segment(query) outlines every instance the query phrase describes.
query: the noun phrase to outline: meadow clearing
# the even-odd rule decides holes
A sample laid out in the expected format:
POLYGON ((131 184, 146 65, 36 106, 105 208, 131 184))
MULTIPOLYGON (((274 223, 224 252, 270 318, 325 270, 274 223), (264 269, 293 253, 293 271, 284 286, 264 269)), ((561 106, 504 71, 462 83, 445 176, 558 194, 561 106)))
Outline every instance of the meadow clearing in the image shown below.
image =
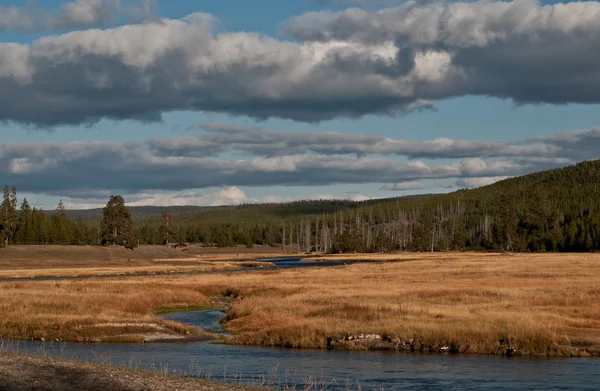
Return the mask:
POLYGON ((284 270, 259 270, 246 273, 146 277, 77 281, 39 282, 13 282, 0 284, 0 313, 4 314, 0 329, 2 338, 57 338, 65 340, 111 340, 154 332, 140 325, 159 324, 178 334, 199 332, 177 324, 166 324, 156 314, 160 309, 211 307, 214 299, 226 296, 231 300, 225 327, 235 335, 228 343, 315 348, 325 348, 340 340, 340 347, 349 349, 388 348, 383 342, 400 343, 402 349, 439 351, 446 347, 459 352, 532 354, 551 355, 599 355, 600 348, 600 254, 555 254, 409 253, 398 255, 387 262, 284 270), (360 334, 381 336, 381 339, 358 341, 360 334))
POLYGON ((258 261, 254 259, 276 255, 276 250, 268 247, 258 248, 254 250, 235 248, 220 249, 191 246, 181 249, 172 248, 165 246, 141 246, 132 251, 121 247, 42 245, 28 245, 26 246, 11 246, 0 249, 0 279, 19 278, 97 276, 151 274, 165 274, 238 269, 243 267, 272 266, 272 264, 258 261))

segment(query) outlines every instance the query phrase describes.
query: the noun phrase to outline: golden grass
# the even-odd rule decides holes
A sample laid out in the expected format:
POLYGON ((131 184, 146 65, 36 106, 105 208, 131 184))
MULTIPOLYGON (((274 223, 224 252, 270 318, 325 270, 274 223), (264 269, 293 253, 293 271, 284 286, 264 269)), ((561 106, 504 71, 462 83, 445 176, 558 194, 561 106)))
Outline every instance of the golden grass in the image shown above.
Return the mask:
POLYGON ((81 341, 126 340, 137 341, 147 334, 156 334, 166 337, 180 335, 184 336, 201 335, 200 330, 163 320, 154 313, 155 309, 182 308, 194 308, 210 306, 212 301, 194 286, 170 282, 148 281, 141 282, 133 279, 117 280, 64 281, 50 282, 13 282, 0 284, 0 338, 36 339, 81 341))
POLYGON ((407 339, 417 339, 422 346, 452 345, 458 352, 501 353, 513 346, 519 354, 584 355, 600 353, 600 254, 519 254, 512 256, 495 254, 457 253, 433 254, 406 254, 405 262, 367 263, 328 268, 259 271, 250 273, 195 275, 92 281, 0 283, 0 335, 4 337, 39 338, 44 336, 78 340, 102 339, 106 335, 131 334, 131 330, 104 330, 88 326, 106 323, 163 323, 152 313, 158 309, 208 306, 212 295, 227 294, 234 298, 226 327, 237 335, 230 342, 235 343, 325 348, 328 339, 355 333, 372 333, 407 339))
POLYGON ((266 254, 260 253, 233 253, 233 249, 214 249, 214 254, 209 249, 197 248, 188 252, 163 246, 142 246, 133 251, 118 247, 80 246, 10 246, 0 250, 0 279, 13 278, 56 277, 91 276, 151 274, 161 274, 204 271, 227 270, 251 266, 272 266, 272 263, 249 262, 266 254))
MULTIPOLYGON (((398 253, 365 253, 323 254, 309 255, 301 257, 305 261, 337 261, 341 262, 346 261, 377 262, 397 262, 419 260, 439 260, 461 258, 459 259, 479 258, 492 255, 491 253, 483 252, 469 252, 459 253, 449 252, 445 253, 431 252, 402 252, 398 253)), ((514 255, 518 254, 508 254, 505 256, 514 255)), ((493 254, 494 256, 499 254, 493 254)))
POLYGON ((69 262, 110 261, 136 260, 202 258, 219 260, 224 259, 254 259, 260 257, 269 257, 281 255, 281 249, 265 246, 257 246, 251 249, 243 247, 215 248, 193 245, 183 248, 175 249, 167 246, 153 245, 143 245, 131 250, 116 246, 85 246, 63 245, 11 245, 0 250, 0 268, 13 263, 26 261, 33 262, 43 265, 43 261, 58 264, 69 262))
POLYGON ((334 268, 313 268, 229 276, 212 276, 197 282, 210 291, 229 288, 240 292, 228 315, 227 327, 237 334, 231 342, 296 347, 326 347, 328 337, 338 338, 355 333, 372 333, 408 339, 415 338, 424 346, 453 346, 457 351, 503 353, 509 346, 522 354, 588 355, 600 353, 600 254, 522 254, 511 256, 491 254, 410 254, 411 262, 351 265, 334 268))
POLYGON ((156 261, 150 264, 143 262, 139 263, 135 262, 129 262, 126 264, 113 264, 105 266, 71 267, 60 267, 58 268, 48 267, 41 269, 16 269, 0 270, 0 279, 44 278, 45 277, 77 277, 100 276, 131 276, 147 274, 170 274, 177 273, 231 270, 249 267, 270 267, 275 266, 269 262, 230 261, 202 261, 196 260, 183 263, 180 262, 156 261))

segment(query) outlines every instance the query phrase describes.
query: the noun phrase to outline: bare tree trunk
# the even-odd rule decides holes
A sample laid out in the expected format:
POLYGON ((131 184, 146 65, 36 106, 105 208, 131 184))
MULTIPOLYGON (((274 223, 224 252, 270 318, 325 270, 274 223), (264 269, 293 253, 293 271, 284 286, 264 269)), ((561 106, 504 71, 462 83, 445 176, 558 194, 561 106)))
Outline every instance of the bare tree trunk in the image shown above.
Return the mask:
POLYGON ((285 221, 283 224, 282 238, 283 252, 285 255, 286 251, 286 234, 285 221))

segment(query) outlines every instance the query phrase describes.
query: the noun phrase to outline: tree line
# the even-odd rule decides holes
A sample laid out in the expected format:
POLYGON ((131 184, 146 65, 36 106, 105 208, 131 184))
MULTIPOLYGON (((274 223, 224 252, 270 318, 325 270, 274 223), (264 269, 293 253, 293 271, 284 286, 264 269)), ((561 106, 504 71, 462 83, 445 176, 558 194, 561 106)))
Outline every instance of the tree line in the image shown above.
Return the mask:
POLYGON ((357 252, 494 250, 499 251, 596 251, 600 246, 600 161, 591 161, 560 169, 545 171, 503 181, 479 189, 461 190, 448 194, 415 196, 358 203, 346 201, 307 201, 276 205, 245 205, 217 210, 182 214, 168 214, 132 219, 122 197, 112 195, 99 222, 68 218, 61 203, 52 213, 30 208, 25 199, 17 209, 16 189, 5 187, 0 213, 1 235, 5 244, 83 244, 102 245, 117 244, 133 247, 139 244, 166 244, 176 242, 202 243, 223 247, 237 245, 276 245, 291 253, 321 252, 326 253, 357 252))
POLYGON ((69 219, 62 200, 58 204, 55 210, 49 213, 42 209, 32 208, 25 197, 18 208, 17 191, 15 187, 10 188, 5 184, 3 194, 3 199, 0 205, 0 244, 4 246, 11 244, 46 244, 69 245, 119 245, 132 248, 137 245, 132 217, 122 196, 111 196, 103 212, 102 220, 96 223, 79 219, 74 220, 69 219))

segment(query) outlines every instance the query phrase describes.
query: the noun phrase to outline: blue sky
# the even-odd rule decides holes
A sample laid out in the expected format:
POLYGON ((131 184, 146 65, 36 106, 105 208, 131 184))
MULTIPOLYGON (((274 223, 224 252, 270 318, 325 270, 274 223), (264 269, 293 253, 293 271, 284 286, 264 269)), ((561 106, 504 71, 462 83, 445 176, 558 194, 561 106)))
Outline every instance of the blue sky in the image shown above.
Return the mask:
POLYGON ((332 197, 361 199, 444 191, 487 184, 503 178, 599 157, 592 146, 598 145, 600 80, 593 66, 599 55, 590 50, 600 35, 593 20, 600 3, 566 3, 559 19, 548 4, 525 1, 498 3, 430 3, 419 5, 398 2, 350 4, 312 0, 239 2, 231 0, 155 1, 145 14, 143 1, 49 0, 24 8, 24 1, 0 0, 0 12, 13 15, 0 21, 0 83, 9 87, 0 92, 0 121, 0 169, 7 184, 13 184, 35 205, 51 208, 62 198, 71 207, 101 206, 107 194, 120 192, 133 204, 212 204, 332 197), (404 71, 398 54, 406 49, 413 68, 404 71), (418 26, 446 26, 420 30, 408 23, 417 16, 424 19, 418 26), (126 34, 145 27, 144 43, 126 34), (455 19, 468 23, 454 23, 445 16, 451 6, 455 19), (305 60, 312 68, 289 69, 305 60), (315 143, 319 133, 336 135, 315 143), (190 23, 187 15, 203 14, 190 23), (303 57, 293 60, 294 52, 303 51, 303 57), (280 153, 264 152, 282 145, 280 153), (172 53, 156 47, 176 48, 172 53))

